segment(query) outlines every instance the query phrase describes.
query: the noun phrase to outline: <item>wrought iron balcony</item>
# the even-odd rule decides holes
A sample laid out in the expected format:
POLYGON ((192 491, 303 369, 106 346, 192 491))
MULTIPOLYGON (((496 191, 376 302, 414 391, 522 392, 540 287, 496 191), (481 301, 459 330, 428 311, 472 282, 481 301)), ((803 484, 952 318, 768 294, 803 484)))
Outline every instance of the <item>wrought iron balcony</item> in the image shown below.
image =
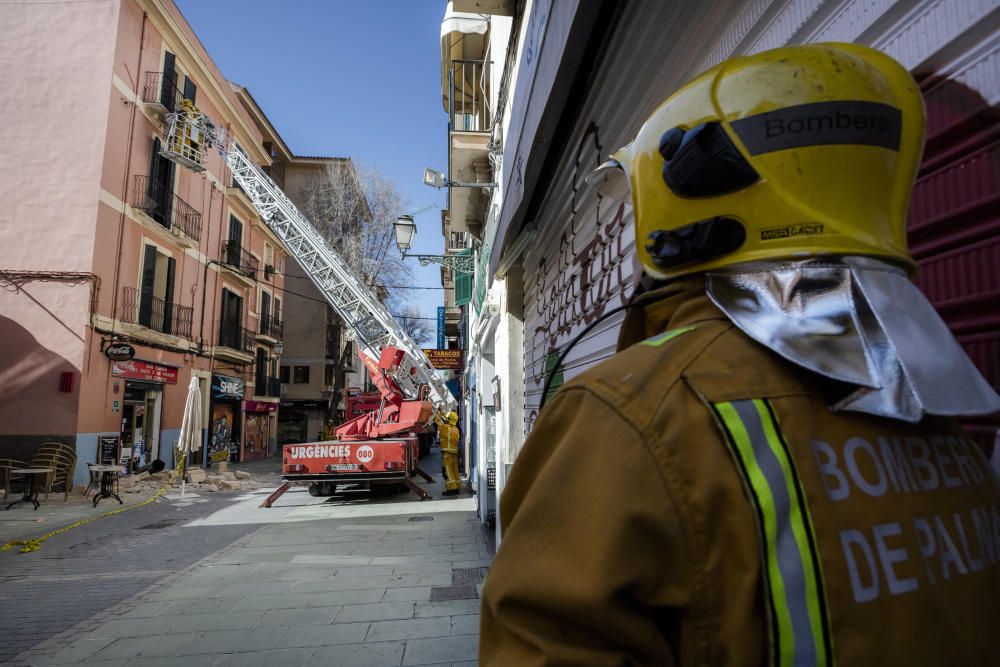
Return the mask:
POLYGON ((273 315, 262 315, 259 321, 258 334, 262 336, 266 336, 274 339, 281 340, 283 331, 283 323, 273 315))
POLYGON ((173 113, 178 107, 183 98, 183 94, 176 84, 176 73, 171 77, 162 72, 146 72, 142 95, 142 101, 146 104, 152 106, 162 113, 173 113))
POLYGON ((467 132, 489 132, 492 128, 493 117, 489 101, 491 61, 453 60, 448 73, 450 86, 449 108, 452 131, 467 132))
POLYGON ((222 245, 221 255, 220 259, 223 264, 229 266, 251 278, 256 279, 259 263, 257 259, 246 249, 239 245, 238 241, 227 240, 223 240, 222 245))
POLYGON ((467 232, 450 232, 447 249, 449 251, 463 250, 466 248, 470 247, 470 234, 467 232))
POLYGON ((281 398, 281 379, 270 377, 266 377, 258 375, 254 383, 254 389, 253 391, 255 396, 267 396, 271 398, 281 398))
POLYGON ((255 346, 255 340, 254 333, 250 330, 244 327, 239 323, 226 320, 220 320, 217 322, 218 334, 218 345, 224 347, 251 355, 253 354, 255 346))
POLYGON ((201 214, 188 203, 165 188, 162 184, 144 175, 138 175, 134 177, 133 199, 132 206, 140 210, 176 235, 187 237, 200 242, 201 232, 201 214))
POLYGON ((122 322, 140 325, 162 333, 190 338, 192 332, 193 308, 179 305, 155 296, 151 293, 144 293, 139 289, 128 287, 123 287, 122 294, 122 322))
POLYGON ((282 385, 279 378, 271 377, 268 380, 267 396, 271 397, 280 398, 282 393, 282 385))

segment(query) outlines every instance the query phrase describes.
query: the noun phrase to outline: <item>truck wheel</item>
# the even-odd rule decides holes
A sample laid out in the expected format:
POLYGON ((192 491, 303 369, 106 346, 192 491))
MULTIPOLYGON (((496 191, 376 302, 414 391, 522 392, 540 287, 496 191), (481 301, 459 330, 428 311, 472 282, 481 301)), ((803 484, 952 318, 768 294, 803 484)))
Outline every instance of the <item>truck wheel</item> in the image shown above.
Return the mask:
POLYGON ((320 491, 320 485, 317 483, 311 483, 308 487, 308 492, 310 496, 315 497, 319 497, 322 495, 320 491))
POLYGON ((308 488, 309 495, 313 497, 326 497, 334 495, 336 491, 336 484, 329 482, 316 482, 310 484, 308 488))

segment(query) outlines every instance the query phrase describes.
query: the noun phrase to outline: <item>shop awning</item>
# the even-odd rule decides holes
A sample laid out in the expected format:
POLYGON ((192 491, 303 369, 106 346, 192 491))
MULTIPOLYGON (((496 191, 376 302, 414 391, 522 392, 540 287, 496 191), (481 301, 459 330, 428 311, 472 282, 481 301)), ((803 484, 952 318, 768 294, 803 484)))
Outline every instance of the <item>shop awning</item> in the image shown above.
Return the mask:
POLYGON ((481 60, 485 51, 486 34, 489 27, 489 21, 486 15, 454 11, 452 2, 448 2, 441 26, 441 85, 444 111, 449 111, 449 87, 448 74, 450 63, 456 60, 481 60))

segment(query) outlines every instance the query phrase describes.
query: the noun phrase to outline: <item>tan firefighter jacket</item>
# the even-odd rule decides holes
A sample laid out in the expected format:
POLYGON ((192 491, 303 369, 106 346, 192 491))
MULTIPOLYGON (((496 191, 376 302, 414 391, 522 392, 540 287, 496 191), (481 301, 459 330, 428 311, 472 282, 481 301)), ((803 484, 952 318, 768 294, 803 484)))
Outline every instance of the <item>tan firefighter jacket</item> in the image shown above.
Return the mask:
POLYGON ((1000 491, 984 456, 951 419, 928 418, 916 425, 827 408, 844 389, 790 364, 738 331, 705 296, 702 279, 684 280, 641 297, 660 300, 632 310, 623 327, 619 354, 564 386, 539 417, 513 469, 501 499, 502 543, 483 589, 480 664, 488 666, 581 665, 998 665, 996 632, 1000 611, 1000 491))
POLYGON ((460 435, 458 427, 437 416, 435 420, 438 432, 440 449, 443 454, 458 454, 458 446, 460 439, 460 435))

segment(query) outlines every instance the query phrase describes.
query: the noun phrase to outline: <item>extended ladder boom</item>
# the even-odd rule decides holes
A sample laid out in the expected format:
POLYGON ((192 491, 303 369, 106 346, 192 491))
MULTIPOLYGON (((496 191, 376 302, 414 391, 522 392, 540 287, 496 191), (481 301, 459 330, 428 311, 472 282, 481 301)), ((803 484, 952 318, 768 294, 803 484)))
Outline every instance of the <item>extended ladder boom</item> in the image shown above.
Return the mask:
POLYGON ((392 376, 409 399, 419 398, 420 385, 429 386, 429 399, 438 413, 456 409, 456 402, 444 381, 438 376, 426 355, 382 304, 354 275, 344 260, 318 232, 276 184, 253 163, 234 142, 227 146, 225 141, 212 137, 233 174, 234 179, 247 195, 267 225, 284 243, 331 306, 350 329, 361 350, 377 361, 382 350, 389 344, 406 352, 406 358, 392 376))

